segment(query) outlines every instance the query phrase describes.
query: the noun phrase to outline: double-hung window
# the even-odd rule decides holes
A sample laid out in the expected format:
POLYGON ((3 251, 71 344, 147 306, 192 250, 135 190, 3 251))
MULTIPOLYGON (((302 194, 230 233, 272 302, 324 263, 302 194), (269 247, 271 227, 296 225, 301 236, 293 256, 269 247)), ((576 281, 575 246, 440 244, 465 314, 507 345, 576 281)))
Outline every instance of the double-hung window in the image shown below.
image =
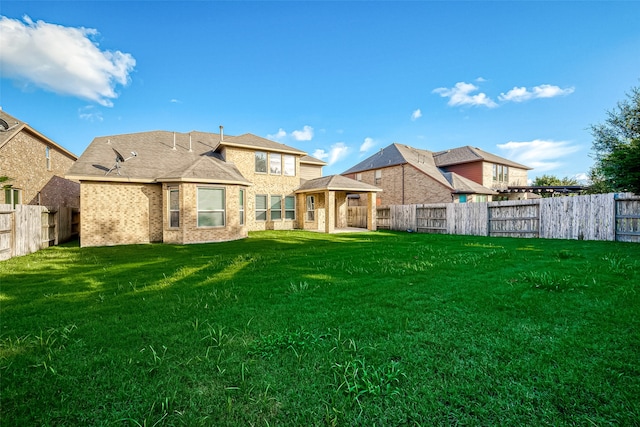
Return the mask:
POLYGON ((295 196, 286 196, 285 199, 285 219, 291 220, 295 220, 295 196))
POLYGON ((169 195, 169 201, 168 205, 169 209, 169 228, 178 228, 180 225, 180 212, 179 189, 176 187, 170 187, 168 191, 169 195))
POLYGON ((255 195, 255 221, 267 221, 267 195, 255 195))
POLYGON ((221 188, 205 187, 200 187, 197 189, 198 205, 198 227, 221 227, 225 225, 225 190, 221 188))
POLYGON ((284 169, 283 171, 285 176, 295 176, 296 168, 295 156, 291 155, 283 155, 284 163, 284 169))
POLYGON ((258 151, 256 152, 255 153, 255 172, 260 173, 267 173, 267 153, 258 151))
POLYGON ((379 185, 381 181, 382 173, 381 173, 382 171, 378 169, 379 170, 375 170, 374 177, 374 181, 376 185, 379 185))
POLYGON ((275 175, 281 175, 282 173, 282 157, 280 154, 270 153, 269 158, 269 163, 270 167, 269 168, 270 174, 275 175))
POLYGON ((17 205, 21 203, 21 191, 22 190, 9 187, 5 189, 5 203, 8 204, 12 205, 13 209, 17 205))
POLYGON ((245 222, 245 190, 240 188, 239 193, 239 224, 244 226, 245 222))
POLYGON ((307 220, 310 221, 314 221, 315 217, 315 197, 313 196, 307 196, 306 201, 307 220))
POLYGON ((46 164, 46 170, 49 171, 51 170, 51 161, 50 152, 50 148, 48 145, 45 150, 46 164))
POLYGON ((271 220, 281 220, 282 218, 282 199, 280 195, 274 196, 272 194, 271 198, 270 209, 271 207, 271 212, 270 216, 271 220))

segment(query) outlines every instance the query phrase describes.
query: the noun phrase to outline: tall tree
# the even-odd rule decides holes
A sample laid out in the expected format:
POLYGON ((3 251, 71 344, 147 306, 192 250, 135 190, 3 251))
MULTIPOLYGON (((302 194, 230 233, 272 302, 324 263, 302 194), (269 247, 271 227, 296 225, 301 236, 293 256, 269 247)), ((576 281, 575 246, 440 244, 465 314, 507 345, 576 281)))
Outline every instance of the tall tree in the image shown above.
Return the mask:
POLYGON ((575 185, 579 185, 577 179, 567 177, 559 178, 553 175, 546 175, 546 174, 535 178, 532 183, 533 186, 560 186, 575 185))
POLYGON ((594 138, 593 147, 596 162, 591 172, 591 177, 596 179, 593 190, 628 191, 640 194, 640 87, 634 87, 627 95, 628 99, 619 102, 617 108, 607 113, 607 118, 603 124, 592 125, 590 129, 594 138), (601 178, 601 182, 597 181, 601 178))

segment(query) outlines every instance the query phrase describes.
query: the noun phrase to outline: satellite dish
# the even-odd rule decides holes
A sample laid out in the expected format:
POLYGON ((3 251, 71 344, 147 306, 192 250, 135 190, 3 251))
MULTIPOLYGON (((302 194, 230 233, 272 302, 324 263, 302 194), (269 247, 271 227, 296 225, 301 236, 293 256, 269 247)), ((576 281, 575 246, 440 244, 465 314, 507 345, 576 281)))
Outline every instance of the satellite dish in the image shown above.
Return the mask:
POLYGON ((0 118, 0 128, 2 128, 1 130, 5 131, 9 129, 9 125, 8 124, 5 120, 0 118))
POLYGON ((116 156, 115 162, 114 166, 105 173, 105 176, 109 174, 112 170, 116 169, 117 170, 117 174, 120 175, 120 163, 125 162, 130 159, 138 156, 137 152, 133 151, 131 152, 131 156, 127 158, 123 158, 125 157, 118 151, 115 148, 111 147, 114 152, 116 156))
POLYGON ((116 163, 121 162, 122 162, 126 161, 124 157, 114 148, 112 148, 116 155, 116 163))

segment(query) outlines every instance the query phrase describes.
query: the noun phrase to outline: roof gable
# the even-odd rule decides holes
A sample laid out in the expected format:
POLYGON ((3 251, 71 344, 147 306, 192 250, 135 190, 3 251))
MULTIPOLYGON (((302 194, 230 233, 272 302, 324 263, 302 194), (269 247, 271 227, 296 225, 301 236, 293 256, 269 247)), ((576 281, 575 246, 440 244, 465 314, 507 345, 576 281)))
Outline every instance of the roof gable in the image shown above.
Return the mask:
POLYGON ((379 188, 341 175, 330 175, 332 176, 321 177, 307 181, 298 188, 295 192, 306 193, 316 191, 341 191, 364 192, 378 192, 383 190, 379 188))
POLYGON ((532 168, 510 160, 471 146, 464 146, 456 148, 442 151, 434 153, 434 159, 438 167, 443 167, 478 161, 485 161, 493 163, 506 165, 512 167, 529 170, 532 168))
POLYGON ((28 132, 40 139, 41 139, 44 144, 54 147, 65 155, 73 160, 77 160, 77 156, 57 143, 36 130, 29 125, 8 114, 2 110, 0 110, 0 118, 3 122, 0 122, 0 148, 1 148, 14 138, 18 134, 23 130, 28 132))

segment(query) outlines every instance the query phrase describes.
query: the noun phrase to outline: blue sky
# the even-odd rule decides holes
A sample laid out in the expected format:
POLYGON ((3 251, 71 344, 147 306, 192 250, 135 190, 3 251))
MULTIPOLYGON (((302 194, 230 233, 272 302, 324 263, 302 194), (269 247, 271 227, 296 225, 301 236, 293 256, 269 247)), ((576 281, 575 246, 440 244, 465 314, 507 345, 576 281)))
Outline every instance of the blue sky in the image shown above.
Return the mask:
POLYGON ((471 145, 531 166, 530 179, 543 174, 572 177, 585 175, 592 166, 590 125, 605 121, 607 115, 633 86, 640 86, 640 2, 542 1, 529 2, 475 1, 347 2, 279 1, 275 2, 149 1, 2 1, 0 8, 0 107, 80 156, 94 137, 153 130, 217 132, 220 124, 228 135, 252 133, 293 146, 328 162, 324 175, 340 173, 387 145, 395 142, 433 151, 471 145))

